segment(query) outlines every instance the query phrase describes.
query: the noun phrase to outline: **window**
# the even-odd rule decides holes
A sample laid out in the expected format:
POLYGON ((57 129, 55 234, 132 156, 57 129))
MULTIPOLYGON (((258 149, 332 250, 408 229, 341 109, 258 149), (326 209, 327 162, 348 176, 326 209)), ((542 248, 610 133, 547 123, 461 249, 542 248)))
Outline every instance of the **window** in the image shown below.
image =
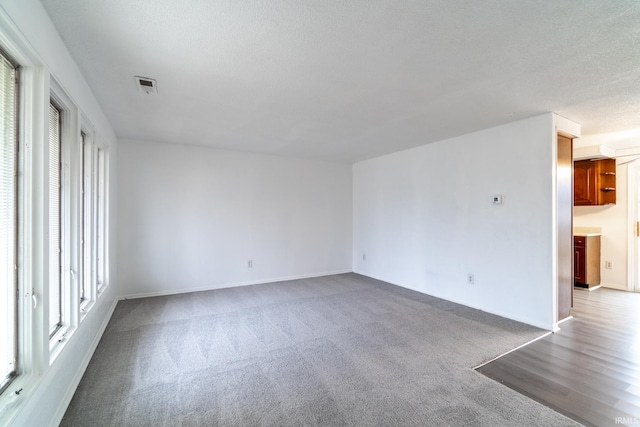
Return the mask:
POLYGON ((89 246, 91 228, 87 221, 91 218, 90 205, 91 207, 90 194, 88 190, 88 178, 87 173, 89 168, 86 161, 91 161, 91 149, 88 138, 85 132, 81 131, 80 137, 81 151, 81 180, 80 185, 81 203, 80 232, 81 239, 80 252, 80 262, 81 270, 79 287, 80 289, 80 299, 81 307, 84 311, 84 307, 91 299, 91 285, 90 244, 89 246))
POLYGON ((51 86, 48 129, 49 133, 48 156, 49 160, 48 183, 48 240, 49 244, 48 251, 48 329, 50 341, 50 364, 56 359, 68 338, 73 334, 77 326, 81 308, 80 299, 82 276, 81 256, 82 226, 80 222, 81 212, 81 202, 82 170, 79 112, 71 99, 55 80, 51 79, 51 86))
POLYGON ((107 165, 106 152, 103 148, 98 147, 97 152, 97 164, 95 177, 96 181, 96 194, 97 198, 96 203, 96 246, 96 275, 98 290, 101 291, 103 287, 107 285, 106 276, 106 265, 105 261, 106 241, 106 178, 106 169, 107 165))
POLYGON ((62 181, 62 171, 61 156, 62 152, 61 135, 61 110, 52 102, 49 107, 49 333, 50 339, 62 326, 63 317, 62 266, 62 203, 61 197, 62 181))
POLYGON ((108 164, 108 150, 96 142, 95 134, 87 130, 89 128, 88 124, 83 124, 80 136, 81 148, 80 195, 81 200, 79 224, 81 228, 80 233, 81 238, 80 245, 79 264, 81 269, 79 288, 80 309, 81 313, 85 313, 107 285, 108 259, 108 228, 107 224, 108 186, 107 172, 108 164))
POLYGON ((109 195, 108 174, 109 150, 108 141, 102 141, 91 125, 91 118, 84 115, 72 97, 51 74, 18 29, 14 27, 0 8, 0 425, 24 410, 31 396, 35 396, 52 366, 68 363, 73 350, 64 351, 82 327, 95 329, 95 322, 82 326, 80 322, 84 315, 97 301, 99 293, 108 284, 108 211, 109 195))
POLYGON ((17 340, 18 327, 17 318, 17 277, 16 273, 17 253, 17 156, 18 149, 17 132, 17 69, 5 56, 0 54, 0 206, 0 392, 6 388, 16 374, 18 349, 17 340))

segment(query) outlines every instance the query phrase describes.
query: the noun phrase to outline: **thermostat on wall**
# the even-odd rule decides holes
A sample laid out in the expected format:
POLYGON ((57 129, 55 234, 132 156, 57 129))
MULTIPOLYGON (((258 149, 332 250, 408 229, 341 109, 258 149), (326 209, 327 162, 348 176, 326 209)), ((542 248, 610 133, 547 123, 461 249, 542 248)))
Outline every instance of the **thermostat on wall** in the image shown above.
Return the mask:
POLYGON ((492 200, 492 204, 497 205, 502 205, 503 203, 503 196, 501 195, 493 195, 492 200))

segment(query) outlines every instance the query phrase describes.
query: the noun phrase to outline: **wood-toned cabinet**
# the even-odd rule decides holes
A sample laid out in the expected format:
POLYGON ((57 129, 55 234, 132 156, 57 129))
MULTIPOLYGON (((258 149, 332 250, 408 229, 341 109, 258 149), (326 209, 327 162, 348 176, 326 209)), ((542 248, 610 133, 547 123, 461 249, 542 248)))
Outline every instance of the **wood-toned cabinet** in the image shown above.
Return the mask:
POLYGON ((574 281, 580 284, 585 284, 586 280, 586 249, 583 242, 581 246, 577 241, 574 247, 574 281))
POLYGON ((574 281, 576 286, 585 287, 592 287, 600 284, 600 235, 596 236, 574 236, 574 281))
POLYGON ((601 159, 599 160, 583 160, 574 162, 574 205, 579 206, 610 205, 616 203, 616 163, 615 159, 601 159))

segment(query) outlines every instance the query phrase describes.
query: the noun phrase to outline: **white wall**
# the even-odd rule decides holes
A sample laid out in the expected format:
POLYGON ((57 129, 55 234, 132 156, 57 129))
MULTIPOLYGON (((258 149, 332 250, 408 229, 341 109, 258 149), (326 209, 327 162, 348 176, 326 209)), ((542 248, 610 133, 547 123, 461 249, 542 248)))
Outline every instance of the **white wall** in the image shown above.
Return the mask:
POLYGON ((574 227, 600 227, 602 232, 601 241, 601 285, 618 289, 628 289, 628 235, 633 231, 629 229, 627 190, 628 185, 628 165, 618 165, 616 169, 616 205, 608 206, 574 206, 574 227), (605 269, 606 260, 612 261, 613 269, 605 269))
MULTIPOLYGON (((44 113, 48 107, 48 82, 54 78, 92 125, 100 141, 109 148, 111 159, 110 181, 112 201, 109 227, 113 240, 116 226, 115 196, 116 192, 114 167, 116 166, 117 144, 114 132, 77 67, 39 1, 35 0, 0 0, 0 31, 4 40, 12 39, 33 63, 27 71, 40 83, 28 93, 36 101, 41 102, 42 115, 34 115, 34 122, 30 123, 26 138, 46 135, 46 121, 44 113)), ((106 324, 116 301, 116 254, 113 245, 109 253, 110 261, 109 276, 111 283, 77 328, 53 363, 49 367, 48 346, 48 335, 37 333, 48 330, 43 312, 44 304, 40 304, 29 316, 33 318, 33 329, 36 333, 33 344, 27 344, 33 352, 41 351, 27 375, 24 390, 3 413, 1 423, 18 426, 45 426, 58 424, 106 324)), ((31 273, 35 280, 27 285, 46 295, 43 279, 47 265, 40 252, 33 251, 34 269, 31 273)), ((34 218, 43 219, 41 197, 45 190, 45 181, 34 182, 33 193, 34 218)), ((35 139, 32 147, 33 157, 36 165, 45 158, 42 154, 46 141, 35 139)), ((45 241, 42 229, 46 229, 46 223, 36 223, 34 227, 34 240, 45 241)))
POLYGON ((354 164, 354 271, 415 290, 548 329, 554 325, 553 300, 554 296, 553 219, 554 175, 553 114, 547 114, 354 164), (493 194, 504 194, 504 204, 496 207, 491 202, 493 194), (467 284, 467 273, 475 274, 475 284, 467 284))
POLYGON ((351 169, 349 165, 213 149, 205 147, 122 140, 119 147, 118 171, 120 190, 119 275, 122 295, 129 296, 166 294, 291 278, 351 271, 351 169), (253 260, 253 268, 247 268, 247 260, 253 260))

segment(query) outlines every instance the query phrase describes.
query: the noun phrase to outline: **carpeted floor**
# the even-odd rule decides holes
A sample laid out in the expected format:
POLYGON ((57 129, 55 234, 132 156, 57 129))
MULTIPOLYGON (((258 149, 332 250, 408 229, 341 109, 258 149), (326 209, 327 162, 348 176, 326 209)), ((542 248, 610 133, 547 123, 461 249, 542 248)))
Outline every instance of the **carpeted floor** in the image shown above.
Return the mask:
POLYGON ((62 426, 285 426, 310 425, 333 426, 352 425, 409 426, 573 426, 579 424, 471 370, 475 366, 543 334, 542 330, 355 274, 324 277, 162 297, 120 301, 62 422, 62 426))

